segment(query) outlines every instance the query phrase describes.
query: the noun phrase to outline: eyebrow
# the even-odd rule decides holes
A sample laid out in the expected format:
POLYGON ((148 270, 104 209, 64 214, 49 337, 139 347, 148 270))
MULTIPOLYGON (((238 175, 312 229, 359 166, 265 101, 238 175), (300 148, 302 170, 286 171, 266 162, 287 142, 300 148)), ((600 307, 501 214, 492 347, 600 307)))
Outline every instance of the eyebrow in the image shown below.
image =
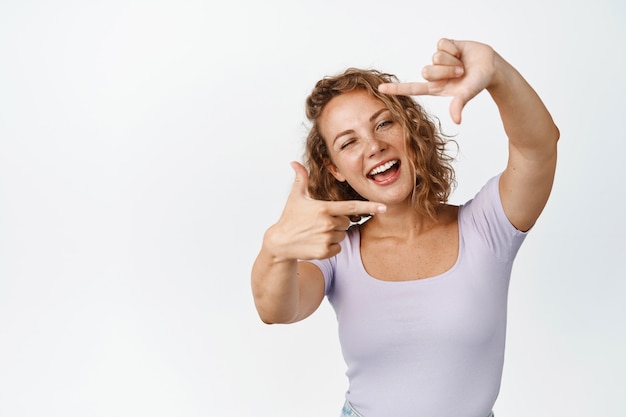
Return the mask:
MULTIPOLYGON (((349 134, 354 133, 354 129, 348 129, 337 134, 332 143, 334 145, 338 138, 342 137, 341 136, 349 134)), ((389 110, 388 108, 384 107, 374 113, 369 119, 370 122, 374 121, 380 114, 384 112, 389 110)))

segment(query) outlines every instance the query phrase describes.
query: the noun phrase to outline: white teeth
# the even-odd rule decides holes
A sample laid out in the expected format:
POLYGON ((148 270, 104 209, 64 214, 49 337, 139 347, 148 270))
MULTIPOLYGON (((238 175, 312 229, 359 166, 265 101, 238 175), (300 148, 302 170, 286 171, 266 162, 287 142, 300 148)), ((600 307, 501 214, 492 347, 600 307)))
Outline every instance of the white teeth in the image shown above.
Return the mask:
POLYGON ((396 164, 397 164, 398 160, 394 160, 386 163, 375 168, 371 171, 370 171, 368 175, 371 176, 381 173, 389 169, 396 164))

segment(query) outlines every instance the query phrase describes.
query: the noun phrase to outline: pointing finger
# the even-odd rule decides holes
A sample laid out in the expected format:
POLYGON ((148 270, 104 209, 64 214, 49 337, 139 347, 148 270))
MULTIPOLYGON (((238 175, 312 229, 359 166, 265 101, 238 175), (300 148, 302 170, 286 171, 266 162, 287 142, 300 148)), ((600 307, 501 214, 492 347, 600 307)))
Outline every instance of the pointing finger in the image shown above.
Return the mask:
POLYGON ((327 202, 328 214, 335 216, 345 216, 369 214, 385 213, 386 209, 386 205, 379 203, 366 201, 352 200, 346 201, 337 201, 327 202))
POLYGON ((384 94, 417 96, 416 95, 429 95, 429 88, 427 83, 421 82, 411 82, 409 83, 383 83, 378 86, 378 91, 384 94))

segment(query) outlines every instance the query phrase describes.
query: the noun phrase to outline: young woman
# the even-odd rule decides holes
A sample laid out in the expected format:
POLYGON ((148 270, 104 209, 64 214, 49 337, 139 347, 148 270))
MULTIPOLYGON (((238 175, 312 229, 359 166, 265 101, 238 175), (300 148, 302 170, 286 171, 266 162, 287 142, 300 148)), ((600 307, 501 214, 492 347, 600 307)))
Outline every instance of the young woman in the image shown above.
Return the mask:
POLYGON ((423 69, 424 83, 395 83, 395 77, 380 72, 351 69, 340 75, 320 80, 307 100, 307 116, 313 125, 307 140, 306 167, 292 162, 296 177, 281 218, 267 230, 252 272, 252 289, 258 313, 265 323, 293 323, 313 314, 326 295, 336 312, 349 383, 343 415, 370 417, 406 416, 489 417, 499 390, 503 364, 508 283, 515 254, 546 204, 554 180, 559 132, 538 95, 516 70, 487 45, 475 42, 441 39, 430 64, 423 69), (510 144, 507 168, 487 182, 471 201, 459 207, 446 204, 455 177, 445 152, 446 140, 430 117, 409 95, 451 95, 450 115, 456 123, 461 123, 461 112, 466 103, 483 90, 487 90, 497 105, 510 144))

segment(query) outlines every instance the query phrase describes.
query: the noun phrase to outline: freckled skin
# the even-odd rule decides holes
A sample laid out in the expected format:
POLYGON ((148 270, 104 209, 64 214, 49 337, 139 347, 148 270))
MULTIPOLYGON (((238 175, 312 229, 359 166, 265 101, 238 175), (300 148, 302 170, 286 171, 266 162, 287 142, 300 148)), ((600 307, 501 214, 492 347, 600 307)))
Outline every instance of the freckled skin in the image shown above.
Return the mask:
POLYGON ((332 162, 328 167, 337 180, 346 181, 361 195, 369 200, 382 202, 388 205, 408 204, 414 185, 414 178, 409 170, 410 164, 406 161, 405 146, 402 126, 393 120, 391 114, 382 102, 364 91, 358 90, 334 97, 325 107, 319 121, 320 130, 326 142, 332 162), (391 183, 378 184, 367 176, 372 169, 391 160, 400 160, 398 175, 391 183))

